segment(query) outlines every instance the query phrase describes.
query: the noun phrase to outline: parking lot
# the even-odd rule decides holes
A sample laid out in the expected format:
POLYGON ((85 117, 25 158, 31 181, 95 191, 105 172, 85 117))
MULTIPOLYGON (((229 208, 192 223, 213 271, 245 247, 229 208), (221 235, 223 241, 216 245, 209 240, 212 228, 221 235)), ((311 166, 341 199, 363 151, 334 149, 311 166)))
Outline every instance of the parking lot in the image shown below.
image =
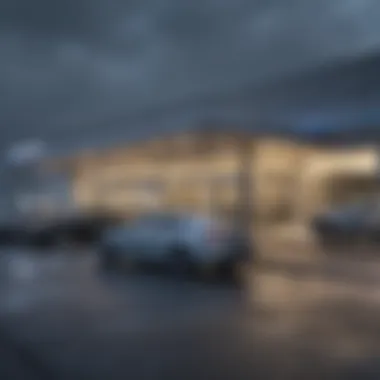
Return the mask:
POLYGON ((45 253, 7 249, 2 252, 0 270, 0 352, 2 356, 0 378, 84 379, 248 379, 319 378, 370 379, 379 378, 379 365, 378 361, 380 330, 378 321, 380 302, 379 283, 376 273, 380 273, 380 263, 362 264, 358 272, 363 276, 352 276, 350 287, 346 286, 352 270, 335 270, 347 264, 336 262, 329 267, 336 269, 326 276, 289 274, 288 269, 256 270, 246 288, 240 289, 224 284, 203 283, 199 281, 172 279, 162 274, 142 273, 107 275, 98 270, 95 252, 89 251, 64 250, 45 253), (373 281, 362 282, 368 272, 373 281), (265 299, 270 298, 273 308, 268 308, 265 299), (341 271, 346 277, 340 280, 341 271))

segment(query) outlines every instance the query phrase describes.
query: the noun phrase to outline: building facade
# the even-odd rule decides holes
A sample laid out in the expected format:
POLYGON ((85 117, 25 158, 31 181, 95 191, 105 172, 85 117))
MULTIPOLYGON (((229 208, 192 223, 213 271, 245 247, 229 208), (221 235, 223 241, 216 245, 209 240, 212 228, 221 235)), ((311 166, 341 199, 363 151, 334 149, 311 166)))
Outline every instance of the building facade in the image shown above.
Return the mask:
POLYGON ((260 138, 228 133, 205 133, 195 132, 147 142, 128 147, 116 148, 99 152, 90 152, 53 164, 53 168, 70 173, 73 198, 78 208, 84 210, 104 210, 132 214, 153 210, 188 210, 211 214, 234 215, 241 201, 241 191, 238 178, 242 171, 242 154, 248 155, 249 168, 244 168, 252 180, 251 194, 254 215, 261 221, 305 224, 317 213, 344 202, 349 202, 376 190, 377 151, 373 148, 342 148, 306 146, 286 139, 260 138))
POLYGON ((84 209, 104 209, 118 211, 122 210, 131 213, 155 209, 166 209, 197 210, 208 213, 215 212, 222 206, 226 209, 233 207, 237 200, 237 173, 239 166, 239 148, 236 136, 224 135, 188 134, 145 143, 131 148, 120 148, 109 151, 84 155, 71 160, 70 167, 75 202, 84 209))

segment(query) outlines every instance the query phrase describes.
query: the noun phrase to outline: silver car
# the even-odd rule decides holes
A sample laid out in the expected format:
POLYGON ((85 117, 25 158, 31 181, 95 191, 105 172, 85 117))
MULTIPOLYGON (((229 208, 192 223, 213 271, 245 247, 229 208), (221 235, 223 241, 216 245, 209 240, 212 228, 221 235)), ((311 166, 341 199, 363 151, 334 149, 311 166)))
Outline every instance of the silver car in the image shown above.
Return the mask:
POLYGON ((226 223, 194 215, 170 214, 155 213, 141 217, 133 222, 107 230, 101 240, 100 249, 100 256, 102 267, 109 268, 119 268, 126 265, 144 264, 153 264, 162 265, 176 273, 185 274, 195 270, 208 273, 231 275, 240 274, 240 270, 247 267, 251 260, 253 254, 249 237, 245 236, 226 223))

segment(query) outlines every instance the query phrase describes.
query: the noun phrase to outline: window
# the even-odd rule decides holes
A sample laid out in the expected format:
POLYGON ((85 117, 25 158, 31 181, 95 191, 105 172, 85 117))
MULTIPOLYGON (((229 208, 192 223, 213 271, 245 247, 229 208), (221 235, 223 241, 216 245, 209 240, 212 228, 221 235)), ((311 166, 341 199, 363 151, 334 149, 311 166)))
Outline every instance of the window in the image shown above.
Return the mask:
POLYGON ((153 179, 149 179, 147 180, 143 180, 136 183, 137 186, 143 190, 153 191, 157 191, 161 190, 162 186, 162 184, 160 181, 153 179))
POLYGON ((238 179, 238 175, 235 173, 231 173, 223 175, 222 175, 214 179, 215 181, 223 185, 223 184, 227 184, 227 185, 236 183, 238 179))
POLYGON ((161 191, 163 185, 161 181, 154 179, 139 180, 122 178, 117 180, 118 181, 113 181, 102 183, 98 186, 101 191, 105 191, 107 192, 115 190, 123 190, 123 189, 154 192, 161 191))

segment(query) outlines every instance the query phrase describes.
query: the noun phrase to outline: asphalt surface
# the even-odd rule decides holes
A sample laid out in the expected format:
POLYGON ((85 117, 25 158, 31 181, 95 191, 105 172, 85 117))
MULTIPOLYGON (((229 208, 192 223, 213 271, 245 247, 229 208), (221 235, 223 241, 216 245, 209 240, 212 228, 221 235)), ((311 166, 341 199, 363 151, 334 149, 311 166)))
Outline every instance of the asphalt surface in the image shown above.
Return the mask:
MULTIPOLYGON (((162 274, 142 273, 109 275, 99 272, 94 252, 67 251, 42 253, 8 250, 1 253, 0 262, 0 379, 166 379, 226 380, 231 379, 376 379, 380 378, 380 324, 378 320, 380 308, 375 296, 367 300, 359 291, 353 296, 342 295, 338 298, 317 297, 305 307, 296 307, 284 301, 277 310, 265 310, 256 302, 254 286, 250 285, 244 290, 225 284, 207 284, 196 281, 170 278, 162 274)), ((371 284, 374 295, 378 289, 378 284, 371 284)), ((300 282, 295 288, 303 287, 300 282)))

